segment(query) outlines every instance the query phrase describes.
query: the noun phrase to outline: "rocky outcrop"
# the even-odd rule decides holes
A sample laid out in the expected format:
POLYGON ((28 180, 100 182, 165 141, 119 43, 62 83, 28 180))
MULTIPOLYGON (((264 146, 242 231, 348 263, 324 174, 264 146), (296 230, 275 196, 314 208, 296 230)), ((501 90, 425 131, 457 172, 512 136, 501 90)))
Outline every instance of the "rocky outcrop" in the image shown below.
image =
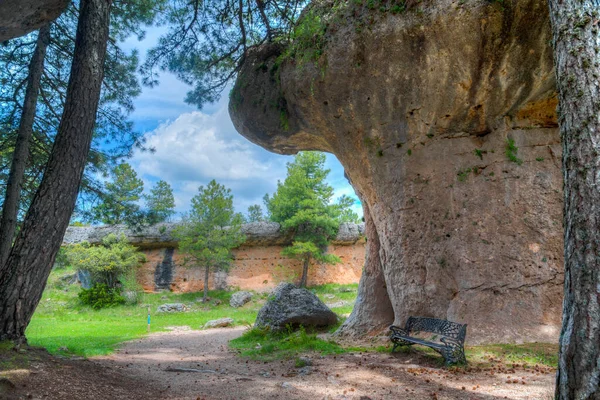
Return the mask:
POLYGON ((230 299, 230 306, 236 308, 242 307, 252 299, 253 295, 251 292, 244 291, 241 291, 233 293, 230 299))
MULTIPOLYGON (((144 249, 176 247, 177 241, 172 233, 178 223, 162 223, 135 230, 130 229, 123 225, 114 225, 83 227, 69 226, 63 240, 64 245, 80 243, 86 241, 92 244, 100 244, 105 236, 110 234, 125 235, 128 241, 138 247, 144 249)), ((247 237, 242 246, 275 246, 291 244, 292 238, 290 234, 282 231, 278 223, 270 222, 256 222, 243 225, 241 231, 247 237)), ((346 245, 355 243, 364 237, 364 224, 342 223, 336 239, 331 242, 335 245, 346 245)))
POLYGON ((24 35, 41 27, 57 18, 66 8, 70 0, 4 0, 0 2, 0 42, 16 37, 24 35))
POLYGON ((318 30, 309 42, 286 47, 281 44, 267 44, 252 51, 245 60, 230 99, 229 111, 236 129, 248 139, 272 151, 289 155, 301 150, 319 150, 335 153, 362 199, 366 218, 372 220, 374 229, 368 230, 368 257, 355 310, 341 331, 359 333, 392 323, 402 326, 409 315, 432 316, 469 324, 469 342, 556 340, 560 326, 563 273, 561 215, 562 209, 561 147, 557 129, 555 86, 547 5, 543 0, 493 2, 481 0, 421 2, 408 10, 374 7, 354 1, 318 1, 309 6, 299 23, 318 30))
POLYGON ((265 304, 259 311, 255 323, 255 327, 266 327, 272 330, 277 331, 285 328, 289 326, 294 327, 302 326, 307 327, 324 327, 332 325, 337 322, 337 317, 316 295, 304 288, 299 288, 292 284, 288 283, 283 283, 277 286, 265 304))

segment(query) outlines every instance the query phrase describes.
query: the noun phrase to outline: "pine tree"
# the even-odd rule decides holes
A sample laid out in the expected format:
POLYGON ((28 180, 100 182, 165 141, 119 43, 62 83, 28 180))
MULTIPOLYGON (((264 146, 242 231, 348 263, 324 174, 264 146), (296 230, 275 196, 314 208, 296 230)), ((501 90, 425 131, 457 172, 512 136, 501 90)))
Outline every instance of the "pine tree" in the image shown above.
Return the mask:
POLYGON ((166 181, 160 180, 152 188, 149 195, 144 195, 149 220, 150 220, 154 223, 169 221, 175 213, 174 209, 175 207, 175 201, 172 188, 166 181))
POLYGON ((227 269, 233 259, 231 250, 244 242, 245 236, 241 233, 242 215, 234 212, 231 190, 213 180, 206 187, 200 186, 198 194, 192 198, 192 209, 183 219, 182 223, 177 227, 174 233, 178 239, 180 251, 187 255, 186 263, 194 266, 203 267, 205 272, 204 279, 204 289, 203 300, 207 301, 209 274, 210 270, 227 269))
POLYGON ((293 163, 287 163, 287 177, 283 183, 279 182, 276 192, 270 197, 265 195, 265 203, 272 221, 280 223, 283 229, 293 232, 293 244, 283 249, 283 255, 302 260, 303 266, 300 287, 306 287, 308 271, 311 260, 333 264, 341 262, 340 258, 326 252, 328 244, 337 234, 341 220, 349 215, 348 209, 349 203, 346 199, 342 197, 342 203, 332 204, 333 188, 325 181, 330 171, 324 168, 326 158, 323 153, 315 152, 302 152, 295 156, 293 163))

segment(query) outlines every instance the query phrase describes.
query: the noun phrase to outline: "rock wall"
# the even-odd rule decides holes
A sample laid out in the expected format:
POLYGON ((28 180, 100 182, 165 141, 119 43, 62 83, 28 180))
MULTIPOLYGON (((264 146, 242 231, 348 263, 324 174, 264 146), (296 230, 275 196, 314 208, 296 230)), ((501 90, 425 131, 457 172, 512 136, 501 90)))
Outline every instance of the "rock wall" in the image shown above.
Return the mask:
MULTIPOLYGON (((194 292, 203 290, 204 270, 185 264, 185 255, 178 251, 176 240, 171 236, 175 224, 161 224, 138 231, 132 231, 122 226, 80 227, 69 227, 63 241, 65 245, 87 241, 93 244, 99 244, 103 237, 111 233, 126 235, 129 241, 138 247, 145 253, 147 260, 138 270, 138 280, 146 291, 169 290, 176 292, 194 292)), ((209 280, 209 288, 219 288, 234 287, 242 289, 263 291, 272 289, 280 282, 298 282, 301 274, 302 266, 299 261, 281 256, 281 251, 290 241, 290 237, 282 234, 278 223, 255 223, 244 225, 242 230, 248 239, 244 245, 234 250, 234 263, 228 272, 211 273, 209 280)), ((329 246, 328 251, 340 257, 343 262, 337 265, 315 264, 310 266, 308 281, 310 285, 333 283, 359 283, 365 259, 364 225, 342 224, 336 240, 329 246)))
POLYGON ((19 36, 24 35, 41 27, 57 18, 66 8, 69 3, 69 0, 4 0, 0 2, 0 42, 19 36))
POLYGON ((561 144, 557 129, 555 85, 547 4, 541 0, 491 2, 483 0, 419 2, 408 11, 396 13, 349 1, 313 1, 299 23, 317 18, 324 26, 313 42, 322 47, 311 53, 290 53, 283 44, 267 44, 252 51, 247 57, 230 98, 229 112, 238 131, 250 140, 274 152, 288 154, 303 150, 320 150, 335 153, 363 202, 366 219, 374 224, 367 231, 367 261, 355 310, 340 331, 347 334, 358 334, 394 323, 402 326, 410 315, 430 316, 468 323, 469 342, 556 341, 560 325, 563 277, 561 144))

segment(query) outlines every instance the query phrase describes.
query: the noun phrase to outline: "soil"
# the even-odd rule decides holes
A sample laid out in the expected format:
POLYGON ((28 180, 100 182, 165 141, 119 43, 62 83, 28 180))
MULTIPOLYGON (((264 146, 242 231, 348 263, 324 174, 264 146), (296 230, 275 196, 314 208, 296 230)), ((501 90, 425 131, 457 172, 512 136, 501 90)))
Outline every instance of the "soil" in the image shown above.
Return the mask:
MULTIPOLYGON (((491 368, 449 369, 441 368, 434 360, 420 352, 398 353, 359 353, 324 356, 309 354, 313 366, 301 368, 295 368, 295 360, 262 362, 243 359, 227 346, 228 341, 242 334, 245 328, 222 328, 200 331, 179 328, 169 332, 153 334, 145 338, 125 343, 115 354, 88 360, 58 358, 38 349, 28 349, 26 353, 29 361, 27 367, 3 373, 11 382, 0 380, 0 399, 191 399, 222 400, 245 399, 430 399, 552 399, 555 370, 546 367, 522 368, 518 365, 507 367, 497 365, 491 368)), ((5 366, 7 360, 0 359, 0 366, 5 366)))

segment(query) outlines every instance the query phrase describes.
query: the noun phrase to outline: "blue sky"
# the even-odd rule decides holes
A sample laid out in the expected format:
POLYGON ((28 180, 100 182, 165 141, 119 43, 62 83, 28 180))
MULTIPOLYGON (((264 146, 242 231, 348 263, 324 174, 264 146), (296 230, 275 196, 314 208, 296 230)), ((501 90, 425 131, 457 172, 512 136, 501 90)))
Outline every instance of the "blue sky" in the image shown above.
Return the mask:
MULTIPOLYGON (((158 180, 162 179, 170 183, 173 188, 178 212, 188 211, 191 197, 196 194, 200 185, 206 185, 212 178, 232 189, 236 210, 244 213, 251 204, 263 204, 262 199, 265 193, 274 193, 278 180, 284 180, 286 175, 286 163, 291 161, 293 157, 274 154, 252 143, 237 133, 229 117, 227 110, 228 95, 226 91, 220 101, 206 106, 201 110, 187 104, 183 100, 189 87, 166 72, 160 79, 160 84, 153 88, 144 87, 142 93, 135 101, 135 111, 130 115, 137 130, 144 133, 147 145, 156 149, 155 153, 136 151, 129 161, 143 181, 147 191, 158 180)), ((362 209, 354 191, 345 178, 343 168, 333 155, 327 154, 327 168, 331 170, 328 181, 335 188, 335 198, 345 194, 356 199, 355 211, 362 217, 362 209)), ((134 38, 127 40, 122 47, 127 50, 138 49, 143 60, 146 50, 154 44, 161 32, 161 28, 149 28, 145 39, 141 43, 134 38)))

